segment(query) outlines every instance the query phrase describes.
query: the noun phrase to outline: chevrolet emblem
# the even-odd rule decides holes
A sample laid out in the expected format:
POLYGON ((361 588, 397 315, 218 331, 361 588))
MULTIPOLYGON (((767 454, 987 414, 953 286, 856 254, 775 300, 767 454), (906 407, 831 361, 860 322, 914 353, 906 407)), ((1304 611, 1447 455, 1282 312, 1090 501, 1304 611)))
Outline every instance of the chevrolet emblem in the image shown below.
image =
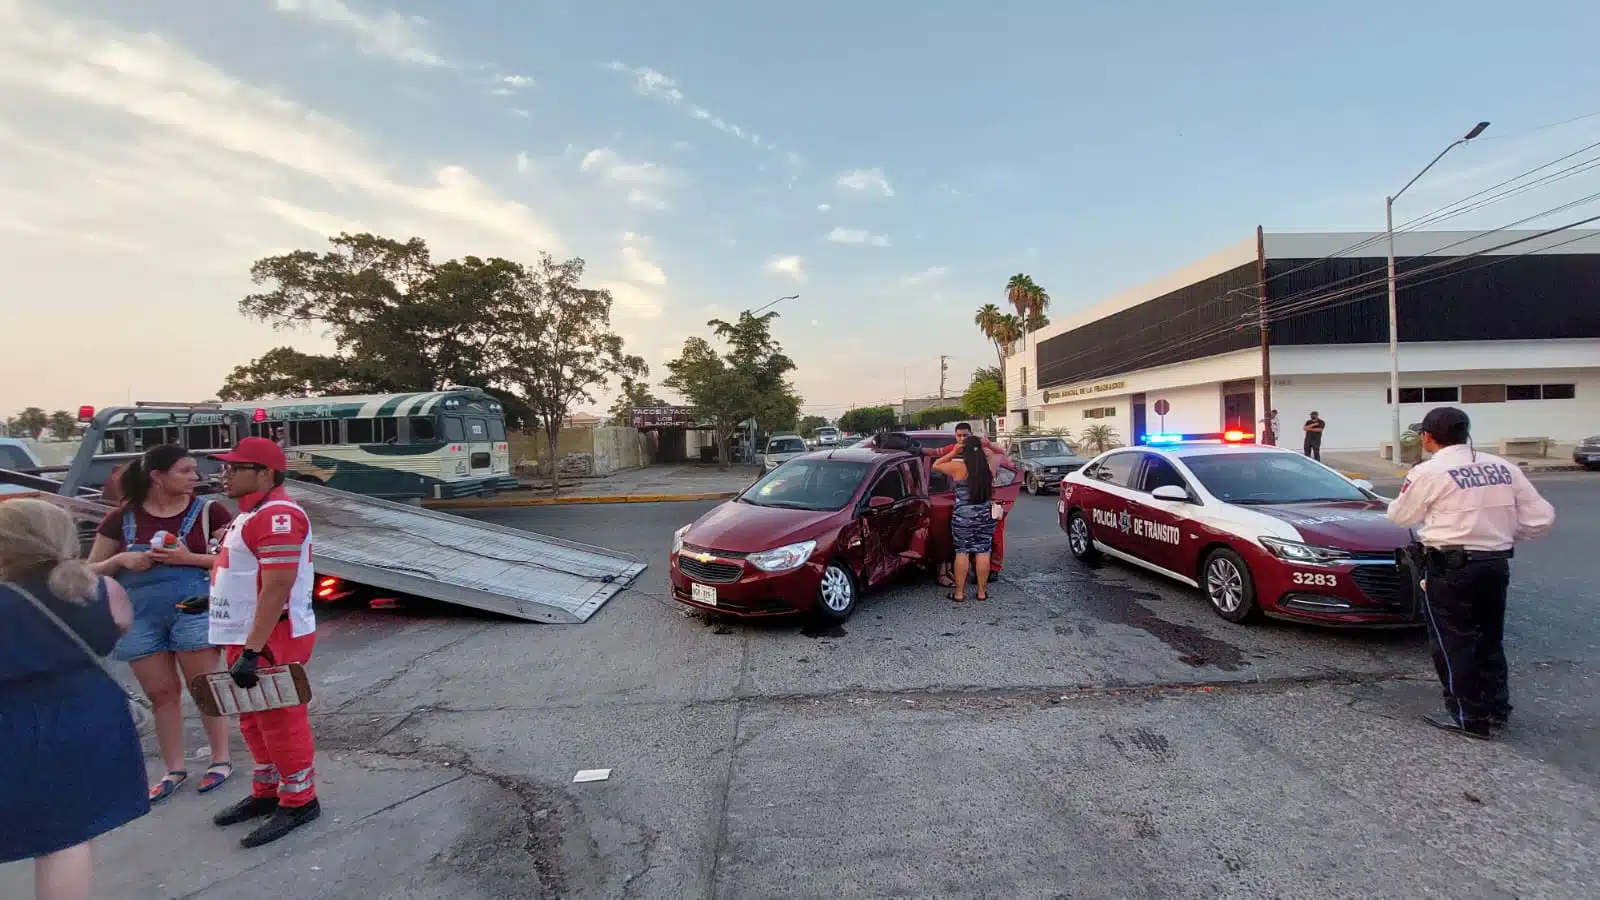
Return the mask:
POLYGON ((695 557, 702 563, 710 563, 715 557, 711 554, 702 552, 695 557))

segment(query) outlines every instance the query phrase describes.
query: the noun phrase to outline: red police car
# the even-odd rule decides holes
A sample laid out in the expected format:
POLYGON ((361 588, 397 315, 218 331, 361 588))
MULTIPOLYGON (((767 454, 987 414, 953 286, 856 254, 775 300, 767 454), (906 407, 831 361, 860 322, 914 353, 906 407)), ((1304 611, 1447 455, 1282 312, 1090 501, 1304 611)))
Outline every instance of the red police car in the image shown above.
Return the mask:
POLYGON ((1420 608, 1408 573, 1397 565, 1395 551, 1411 540, 1411 533, 1386 519, 1387 501, 1372 492, 1370 483, 1352 480, 1294 451, 1251 443, 1253 435, 1231 432, 1205 435, 1147 435, 1141 446, 1109 450, 1063 480, 1057 516, 1074 556, 1088 563, 1103 554, 1201 589, 1221 617, 1238 624, 1266 616, 1335 625, 1413 625, 1420 622, 1420 608))

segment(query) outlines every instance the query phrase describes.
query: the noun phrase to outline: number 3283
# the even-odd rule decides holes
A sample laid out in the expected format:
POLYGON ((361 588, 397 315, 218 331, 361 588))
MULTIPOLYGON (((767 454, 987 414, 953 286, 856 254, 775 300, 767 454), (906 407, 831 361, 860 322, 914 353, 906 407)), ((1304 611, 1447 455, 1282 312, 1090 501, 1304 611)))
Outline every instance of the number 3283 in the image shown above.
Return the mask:
POLYGON ((1337 585, 1336 575, 1329 573, 1312 573, 1296 571, 1292 573, 1292 581, 1298 585, 1306 585, 1332 587, 1337 585))

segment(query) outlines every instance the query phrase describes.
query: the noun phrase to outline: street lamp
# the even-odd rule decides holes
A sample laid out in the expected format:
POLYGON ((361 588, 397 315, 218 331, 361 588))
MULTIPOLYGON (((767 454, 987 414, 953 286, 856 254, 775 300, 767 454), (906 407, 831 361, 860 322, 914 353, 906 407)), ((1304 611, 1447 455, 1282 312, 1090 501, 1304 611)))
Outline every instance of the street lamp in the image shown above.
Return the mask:
POLYGON ((1386 198, 1388 318, 1390 365, 1390 380, 1391 436, 1392 440, 1391 461, 1398 466, 1401 462, 1401 435, 1397 313, 1397 286, 1392 209, 1394 202, 1447 154, 1456 147, 1478 137, 1490 126, 1488 121, 1480 121, 1466 135, 1447 146, 1434 159, 1392 196, 1386 198))
POLYGON ((758 314, 784 300, 798 299, 800 295, 789 295, 777 299, 753 311, 752 315, 758 314))

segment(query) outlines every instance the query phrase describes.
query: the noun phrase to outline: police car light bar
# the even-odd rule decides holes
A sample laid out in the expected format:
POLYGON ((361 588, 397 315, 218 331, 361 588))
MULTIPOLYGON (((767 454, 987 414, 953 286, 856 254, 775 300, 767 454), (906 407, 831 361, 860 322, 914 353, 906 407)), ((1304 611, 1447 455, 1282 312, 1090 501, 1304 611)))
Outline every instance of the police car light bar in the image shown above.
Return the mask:
POLYGON ((1142 436, 1142 442, 1149 445, 1166 445, 1200 443, 1239 443, 1253 441, 1255 437, 1253 433, 1236 430, 1211 433, 1162 433, 1146 434, 1142 436))

